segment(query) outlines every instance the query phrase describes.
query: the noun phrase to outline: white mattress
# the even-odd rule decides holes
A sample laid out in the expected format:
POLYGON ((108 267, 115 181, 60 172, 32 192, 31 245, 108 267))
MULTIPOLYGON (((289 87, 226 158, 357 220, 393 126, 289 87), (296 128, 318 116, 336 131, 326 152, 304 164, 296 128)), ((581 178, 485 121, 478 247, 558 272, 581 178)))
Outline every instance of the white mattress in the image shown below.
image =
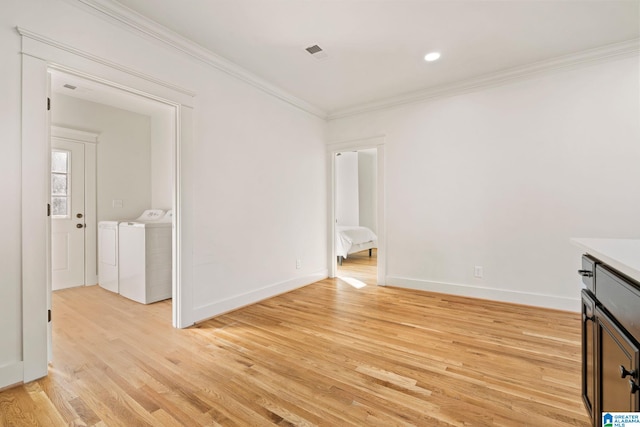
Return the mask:
POLYGON ((336 226, 336 255, 346 258, 348 254, 354 253, 363 250, 377 247, 377 236, 369 228, 360 226, 336 226))

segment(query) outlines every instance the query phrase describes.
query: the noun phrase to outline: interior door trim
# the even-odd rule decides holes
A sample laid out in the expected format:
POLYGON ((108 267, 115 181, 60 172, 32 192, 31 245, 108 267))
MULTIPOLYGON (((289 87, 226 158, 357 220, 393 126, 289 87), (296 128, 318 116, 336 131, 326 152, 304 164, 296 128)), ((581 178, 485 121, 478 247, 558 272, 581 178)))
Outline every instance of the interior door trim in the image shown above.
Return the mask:
POLYGON ((22 268, 21 286, 22 294, 22 326, 18 323, 16 327, 21 328, 23 379, 24 383, 46 376, 48 372, 47 337, 47 301, 50 283, 47 272, 50 267, 49 248, 50 221, 47 212, 50 179, 47 175, 50 152, 50 133, 46 105, 49 94, 47 77, 49 70, 61 71, 156 101, 163 103, 174 109, 173 160, 174 192, 173 199, 174 217, 173 302, 172 322, 174 327, 184 328, 193 325, 192 251, 194 227, 184 225, 191 219, 193 201, 189 194, 182 194, 191 182, 190 167, 194 162, 193 143, 193 98, 147 79, 111 68, 103 62, 57 49, 50 43, 43 43, 22 33, 22 238, 21 242, 22 268))
POLYGON ((386 271, 387 257, 386 244, 385 191, 385 135, 378 135, 369 137, 327 144, 328 160, 329 194, 330 195, 328 216, 329 220, 328 228, 328 257, 330 277, 337 277, 337 262, 335 244, 336 200, 335 158, 337 153, 343 151, 354 151, 375 148, 377 152, 377 233, 378 240, 377 257, 377 284, 382 286, 386 285, 386 271))

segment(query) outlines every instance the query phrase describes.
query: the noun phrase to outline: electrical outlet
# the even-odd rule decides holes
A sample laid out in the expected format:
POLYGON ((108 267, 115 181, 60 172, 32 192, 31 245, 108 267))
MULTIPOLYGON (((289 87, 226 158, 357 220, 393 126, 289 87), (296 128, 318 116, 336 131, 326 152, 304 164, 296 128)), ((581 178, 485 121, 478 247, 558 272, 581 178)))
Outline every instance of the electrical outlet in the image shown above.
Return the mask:
POLYGON ((301 261, 300 259, 296 259, 296 269, 301 269, 301 261))
POLYGON ((482 278, 483 276, 483 267, 481 266, 475 266, 474 269, 474 277, 478 278, 482 278))
POLYGON ((114 199, 112 202, 113 209, 114 208, 122 208, 123 206, 123 200, 119 199, 114 199))

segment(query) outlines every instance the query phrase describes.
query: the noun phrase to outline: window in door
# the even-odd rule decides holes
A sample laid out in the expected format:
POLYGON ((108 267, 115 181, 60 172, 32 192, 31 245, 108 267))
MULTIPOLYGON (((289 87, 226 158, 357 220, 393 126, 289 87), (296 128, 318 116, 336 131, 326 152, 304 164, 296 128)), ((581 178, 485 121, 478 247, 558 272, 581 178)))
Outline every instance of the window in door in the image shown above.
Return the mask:
POLYGON ((51 161, 51 196, 52 218, 70 218, 71 195, 70 190, 70 184, 71 180, 70 171, 71 153, 67 150, 53 149, 51 161))

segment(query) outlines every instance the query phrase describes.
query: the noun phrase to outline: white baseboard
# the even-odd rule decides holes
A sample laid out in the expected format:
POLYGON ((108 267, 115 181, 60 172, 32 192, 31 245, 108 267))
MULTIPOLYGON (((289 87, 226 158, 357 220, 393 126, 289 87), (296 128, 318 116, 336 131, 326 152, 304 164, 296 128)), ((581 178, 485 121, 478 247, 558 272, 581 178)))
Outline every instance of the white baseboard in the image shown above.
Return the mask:
POLYGON ((24 379, 24 375, 23 362, 20 361, 10 365, 0 367, 0 390, 7 388, 14 385, 22 383, 24 379))
POLYGON ((573 298, 561 297, 557 296, 484 287, 473 286, 462 284, 443 283, 424 280, 413 279, 391 276, 387 276, 386 281, 387 285, 419 290, 462 296, 506 302, 561 310, 575 312, 581 311, 581 303, 579 297, 573 298))
POLYGON ((192 313, 192 318, 195 319, 195 323, 201 322, 205 320, 258 302, 322 280, 328 277, 328 270, 325 269, 318 272, 308 275, 291 279, 286 281, 265 286, 256 290, 217 301, 201 306, 195 307, 192 313))

